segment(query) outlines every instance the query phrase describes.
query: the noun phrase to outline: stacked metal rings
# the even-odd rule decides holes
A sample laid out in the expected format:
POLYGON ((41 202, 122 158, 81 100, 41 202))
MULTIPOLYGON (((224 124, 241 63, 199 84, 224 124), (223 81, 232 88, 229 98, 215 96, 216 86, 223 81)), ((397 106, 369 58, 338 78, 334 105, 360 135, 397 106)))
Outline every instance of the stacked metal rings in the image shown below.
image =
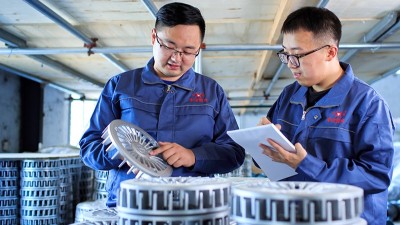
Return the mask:
POLYGON ((20 173, 21 179, 20 183, 21 187, 20 191, 21 197, 20 201, 21 205, 20 217, 21 224, 58 224, 59 206, 59 188, 60 180, 59 159, 44 159, 38 160, 21 160, 21 171, 20 173))
POLYGON ((18 169, 19 162, 17 161, 0 160, 0 217, 4 224, 12 225, 17 224, 18 213, 19 211, 18 205, 19 201, 18 193, 19 189, 19 167, 18 169))
POLYGON ((193 224, 224 225, 229 224, 229 211, 230 183, 226 179, 218 178, 169 177, 165 178, 155 178, 128 180, 121 182, 117 200, 117 208, 119 219, 119 225, 138 224, 136 225, 153 224, 163 224, 167 225, 178 224, 193 224))
POLYGON ((95 172, 94 187, 93 192, 93 196, 92 198, 93 200, 106 199, 108 198, 108 193, 105 187, 106 185, 107 180, 109 172, 108 171, 96 170, 95 172))
POLYGON ((231 214, 233 219, 239 224, 277 224, 318 225, 322 224, 349 225, 366 225, 365 220, 361 219, 360 216, 363 210, 363 189, 354 186, 339 184, 305 182, 256 182, 258 183, 237 185, 232 187, 232 197, 231 214))

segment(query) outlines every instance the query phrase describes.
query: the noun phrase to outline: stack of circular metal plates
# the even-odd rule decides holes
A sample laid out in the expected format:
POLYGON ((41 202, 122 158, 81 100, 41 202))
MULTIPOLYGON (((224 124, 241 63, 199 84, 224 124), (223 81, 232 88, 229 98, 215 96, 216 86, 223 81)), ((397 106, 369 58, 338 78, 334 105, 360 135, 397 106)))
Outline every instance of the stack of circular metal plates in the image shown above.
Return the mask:
POLYGON ((83 216, 84 220, 84 221, 95 222, 101 222, 102 225, 117 225, 118 223, 118 219, 119 219, 117 211, 116 212, 115 208, 105 208, 101 209, 92 210, 85 212, 83 216))
POLYGON ((79 184, 79 189, 80 195, 79 193, 80 198, 80 202, 83 202, 93 200, 94 184, 94 170, 87 166, 83 165, 82 164, 81 171, 81 176, 79 184))
POLYGON ((178 224, 193 224, 224 225, 229 224, 229 214, 230 182, 222 178, 192 177, 161 177, 159 178, 153 178, 128 180, 121 182, 117 200, 117 208, 119 219, 119 224, 135 224, 139 225, 150 224, 163 224, 167 225, 178 224))
POLYGON ((307 182, 270 182, 265 182, 247 183, 232 186, 232 200, 231 211, 232 219, 239 224, 252 224, 256 225, 260 224, 277 224, 316 225, 328 224, 343 225, 366 225, 366 221, 360 217, 363 210, 363 189, 354 186, 341 184, 307 182))
POLYGON ((71 164, 70 166, 71 159, 67 157, 68 158, 60 158, 59 165, 60 172, 59 195, 59 206, 60 204, 59 213, 59 219, 58 223, 61 224, 67 224, 73 220, 74 216, 73 212, 74 208, 73 199, 73 184, 72 186, 73 181, 71 175, 71 164))
POLYGON ((94 185, 93 196, 92 200, 107 199, 108 197, 108 193, 105 188, 109 172, 107 171, 100 170, 96 170, 95 173, 94 185))
POLYGON ((58 224, 59 202, 59 188, 60 180, 59 159, 38 159, 36 160, 21 160, 21 170, 20 174, 21 178, 20 183, 21 188, 20 192, 21 196, 20 203, 21 207, 20 214, 20 220, 21 224, 58 224))
POLYGON ((0 217, 3 224, 7 224, 12 225, 17 224, 17 222, 19 211, 19 199, 18 195, 19 189, 19 161, 9 160, 0 160, 0 217))
POLYGON ((80 202, 81 203, 77 204, 75 214, 75 223, 81 222, 85 221, 85 220, 84 216, 86 212, 92 211, 94 210, 105 209, 107 208, 106 203, 107 199, 103 198, 104 199, 99 199, 94 201, 90 201, 80 202))
POLYGON ((169 177, 172 173, 172 167, 165 162, 165 160, 158 156, 152 156, 148 153, 159 146, 156 140, 139 127, 122 120, 113 120, 103 132, 102 138, 104 139, 103 144, 105 145, 109 145, 106 151, 117 150, 112 159, 118 158, 123 159, 120 167, 127 163, 131 167, 128 173, 130 173, 134 170, 138 170, 136 177, 140 177, 144 173, 152 177, 169 177))
POLYGON ((81 168, 83 164, 80 158, 81 157, 72 157, 74 158, 70 158, 70 169, 71 177, 73 181, 80 181, 78 182, 72 182, 73 192, 73 205, 77 205, 80 201, 80 185, 81 175, 82 173, 81 168))

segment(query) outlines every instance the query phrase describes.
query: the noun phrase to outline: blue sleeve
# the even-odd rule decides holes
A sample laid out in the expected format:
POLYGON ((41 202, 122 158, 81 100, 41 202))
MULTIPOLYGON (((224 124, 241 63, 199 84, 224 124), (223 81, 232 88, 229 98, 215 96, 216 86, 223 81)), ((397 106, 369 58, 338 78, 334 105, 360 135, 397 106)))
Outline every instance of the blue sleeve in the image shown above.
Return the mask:
POLYGON ((377 193, 386 189, 390 185, 392 170, 392 162, 394 151, 393 141, 394 125, 388 108, 382 99, 373 102, 369 105, 367 113, 361 121, 356 132, 353 145, 353 149, 349 149, 346 151, 353 151, 353 158, 336 158, 328 165, 323 161, 309 154, 306 157, 297 168, 297 172, 302 173, 317 181, 326 182, 335 182, 348 184, 362 187, 366 193, 377 193))
POLYGON ((213 141, 192 149, 195 155, 196 159, 195 165, 193 169, 194 171, 207 174, 222 173, 228 173, 239 167, 243 164, 245 157, 245 150, 239 145, 231 139, 226 131, 239 129, 237 123, 228 101, 226 98, 222 88, 219 88, 220 103, 219 104, 220 111, 215 119, 214 132, 214 137, 213 141))
POLYGON ((113 103, 113 96, 116 84, 118 80, 116 76, 107 82, 99 98, 96 106, 90 120, 88 128, 83 135, 79 143, 81 149, 80 153, 82 161, 88 166, 95 170, 108 170, 117 168, 122 161, 119 159, 111 159, 112 157, 117 151, 116 149, 106 152, 107 147, 102 144, 103 139, 101 138, 103 130, 107 127, 110 122, 116 119, 120 118, 120 111, 115 103, 113 103))

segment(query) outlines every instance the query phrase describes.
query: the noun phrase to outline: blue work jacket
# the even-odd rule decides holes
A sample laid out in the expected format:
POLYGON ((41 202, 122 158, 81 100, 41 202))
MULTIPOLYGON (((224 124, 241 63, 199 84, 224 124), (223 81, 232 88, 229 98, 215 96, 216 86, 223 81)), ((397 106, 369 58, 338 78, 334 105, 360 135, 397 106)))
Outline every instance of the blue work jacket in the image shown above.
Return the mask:
POLYGON ((355 77, 349 64, 341 63, 345 73, 329 92, 312 107, 305 110, 307 89, 296 82, 286 87, 276 102, 270 110, 267 117, 275 124, 280 124, 282 133, 293 143, 300 142, 308 154, 296 169, 297 175, 284 179, 291 181, 305 181, 339 183, 357 186, 364 190, 364 210, 362 217, 367 220, 369 225, 379 225, 386 224, 387 212, 387 189, 391 181, 392 171, 392 160, 394 152, 393 142, 394 126, 388 106, 377 92, 368 85, 355 77))
POLYGON ((111 78, 106 84, 99 98, 90 121, 90 126, 80 139, 81 157, 86 165, 96 170, 109 170, 109 175, 106 186, 109 196, 107 206, 115 206, 117 190, 121 181, 134 178, 134 173, 127 174, 129 167, 125 164, 122 168, 117 167, 122 161, 118 159, 111 159, 117 150, 106 152, 106 147, 102 143, 102 132, 110 122, 116 119, 121 119, 140 127, 158 141, 174 142, 192 150, 195 156, 195 165, 191 168, 181 167, 173 169, 172 176, 211 176, 216 173, 228 173, 241 166, 244 161, 245 155, 245 150, 227 135, 227 131, 238 129, 236 120, 221 86, 211 78, 198 74, 190 69, 179 79, 171 85, 166 84, 156 74, 153 69, 154 59, 150 59, 146 67, 125 72, 111 78))

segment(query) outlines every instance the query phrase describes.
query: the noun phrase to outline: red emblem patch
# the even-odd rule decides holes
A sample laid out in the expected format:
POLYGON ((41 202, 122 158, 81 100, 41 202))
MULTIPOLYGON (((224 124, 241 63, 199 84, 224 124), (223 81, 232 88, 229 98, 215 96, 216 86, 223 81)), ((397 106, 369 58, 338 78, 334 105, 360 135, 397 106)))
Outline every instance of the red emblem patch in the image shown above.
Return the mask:
POLYGON ((342 111, 335 111, 331 113, 332 115, 332 117, 328 117, 327 120, 328 123, 334 123, 338 124, 340 123, 344 123, 344 117, 346 116, 346 112, 344 111, 340 112, 342 111))
POLYGON ((195 102, 204 103, 208 101, 204 94, 205 93, 199 93, 195 92, 197 93, 193 93, 189 100, 191 102, 195 102))

